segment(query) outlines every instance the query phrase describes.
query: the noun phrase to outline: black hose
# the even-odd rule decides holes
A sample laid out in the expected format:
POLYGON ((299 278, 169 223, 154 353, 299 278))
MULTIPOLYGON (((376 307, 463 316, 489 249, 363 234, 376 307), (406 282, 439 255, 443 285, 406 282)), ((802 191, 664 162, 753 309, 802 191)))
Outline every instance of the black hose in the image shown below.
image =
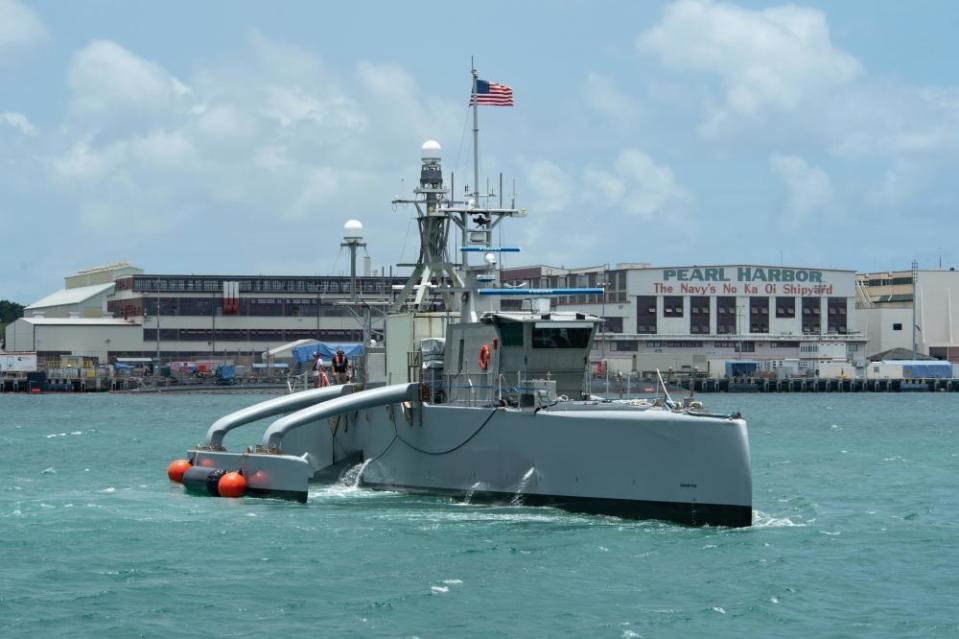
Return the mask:
POLYGON ((413 450, 420 453, 433 456, 440 456, 452 453, 466 445, 482 431, 490 421, 497 411, 496 409, 493 409, 487 418, 483 422, 476 431, 471 434, 468 438, 459 444, 447 450, 439 452, 432 452, 421 449, 406 441, 397 431, 395 421, 394 426, 395 438, 413 450))

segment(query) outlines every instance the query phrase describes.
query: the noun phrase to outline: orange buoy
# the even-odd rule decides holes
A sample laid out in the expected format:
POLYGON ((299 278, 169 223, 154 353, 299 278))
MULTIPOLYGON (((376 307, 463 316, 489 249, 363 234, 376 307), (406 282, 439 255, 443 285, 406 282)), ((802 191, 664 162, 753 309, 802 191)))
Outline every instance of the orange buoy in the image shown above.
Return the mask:
POLYGON ((177 459, 170 463, 167 470, 167 473, 170 480, 175 482, 182 483, 183 475, 192 465, 188 460, 182 459, 177 459))
POLYGON ((218 491, 221 497, 236 498, 241 497, 245 494, 246 483, 245 478, 238 472, 230 472, 221 477, 217 485, 218 491))

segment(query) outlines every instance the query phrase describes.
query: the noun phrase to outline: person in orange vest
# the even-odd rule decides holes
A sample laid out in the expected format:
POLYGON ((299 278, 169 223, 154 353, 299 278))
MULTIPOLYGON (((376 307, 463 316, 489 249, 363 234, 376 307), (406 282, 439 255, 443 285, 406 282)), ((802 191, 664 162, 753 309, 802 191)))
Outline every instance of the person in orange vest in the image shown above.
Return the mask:
POLYGON ((335 380, 337 384, 344 384, 349 383, 350 379, 349 368, 349 362, 342 349, 337 349, 336 353, 332 361, 332 368, 335 380))

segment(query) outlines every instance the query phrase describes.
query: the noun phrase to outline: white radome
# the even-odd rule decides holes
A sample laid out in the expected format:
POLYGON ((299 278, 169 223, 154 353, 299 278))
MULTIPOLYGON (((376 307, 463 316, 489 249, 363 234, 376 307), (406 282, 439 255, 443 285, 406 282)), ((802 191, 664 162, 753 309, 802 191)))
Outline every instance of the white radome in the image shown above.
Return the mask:
POLYGON ((421 150, 422 154, 421 156, 423 160, 441 160, 441 145, 435 140, 428 140, 422 144, 421 150))
POLYGON ((344 239, 361 239, 363 235, 363 225, 359 220, 351 219, 344 224, 344 239))

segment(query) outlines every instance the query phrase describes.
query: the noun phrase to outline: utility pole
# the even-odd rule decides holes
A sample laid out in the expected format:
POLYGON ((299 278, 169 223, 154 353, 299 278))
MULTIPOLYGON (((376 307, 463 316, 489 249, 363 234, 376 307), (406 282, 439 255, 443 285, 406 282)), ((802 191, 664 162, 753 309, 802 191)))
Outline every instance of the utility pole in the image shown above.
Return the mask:
POLYGON ((159 373, 160 361, 160 302, 159 279, 156 279, 156 301, 157 303, 156 316, 156 369, 154 372, 155 375, 159 373))
POLYGON ((917 331, 916 314, 918 291, 918 261, 914 259, 911 266, 912 270, 912 284, 913 288, 912 305, 912 352, 913 360, 917 359, 917 331))
POLYGON ((211 355, 215 356, 215 321, 216 311, 215 307, 216 295, 216 291, 211 289, 211 355))

